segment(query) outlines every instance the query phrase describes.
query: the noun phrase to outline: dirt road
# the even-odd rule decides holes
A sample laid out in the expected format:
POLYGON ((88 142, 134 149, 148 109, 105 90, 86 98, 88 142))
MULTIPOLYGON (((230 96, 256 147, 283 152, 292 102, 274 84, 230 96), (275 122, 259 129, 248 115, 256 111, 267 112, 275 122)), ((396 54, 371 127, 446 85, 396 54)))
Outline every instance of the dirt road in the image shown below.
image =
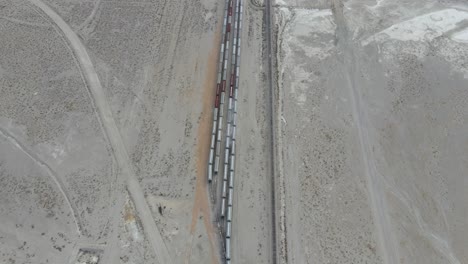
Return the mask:
POLYGON ((76 58, 79 62, 95 105, 107 137, 110 143, 113 153, 123 175, 127 180, 127 187, 136 206, 146 234, 151 244, 157 258, 158 263, 170 263, 172 262, 164 242, 151 214, 150 209, 144 197, 143 191, 137 179, 128 154, 117 127, 115 123, 111 109, 108 103, 96 71, 86 50, 86 49, 72 29, 65 23, 61 17, 46 5, 39 0, 29 0, 48 16, 57 26, 62 32, 69 42, 75 54, 76 58))

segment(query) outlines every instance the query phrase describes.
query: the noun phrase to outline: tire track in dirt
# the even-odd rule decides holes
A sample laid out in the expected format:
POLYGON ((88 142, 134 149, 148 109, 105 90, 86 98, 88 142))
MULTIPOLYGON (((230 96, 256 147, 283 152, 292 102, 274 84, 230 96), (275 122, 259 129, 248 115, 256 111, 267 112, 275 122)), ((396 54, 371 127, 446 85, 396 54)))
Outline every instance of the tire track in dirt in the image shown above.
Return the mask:
POLYGON ((91 13, 82 24, 78 27, 78 31, 80 31, 82 30, 89 24, 94 20, 96 19, 96 14, 101 5, 102 0, 97 0, 97 1, 94 5, 93 9, 91 13))
POLYGON ((160 232, 154 220, 150 209, 147 203, 142 189, 137 179, 125 146, 112 114, 112 112, 101 84, 95 69, 85 47, 81 42, 78 36, 62 18, 53 10, 40 0, 27 0, 40 10, 39 15, 45 15, 56 25, 58 33, 63 35, 67 42, 68 46, 71 50, 79 64, 81 72, 85 80, 90 96, 93 100, 93 105, 98 112, 99 120, 112 149, 115 158, 121 170, 122 175, 126 176, 127 184, 127 188, 135 205, 147 237, 155 253, 158 263, 163 264, 168 264, 172 263, 169 253, 160 232))
POLYGON ((78 236, 82 236, 83 229, 82 227, 82 223, 79 218, 78 211, 74 203, 71 203, 70 197, 67 190, 64 185, 63 181, 61 179, 53 169, 45 162, 38 157, 34 152, 30 150, 12 135, 7 131, 0 127, 0 134, 8 140, 20 150, 37 164, 45 169, 47 173, 56 185, 65 200, 65 202, 68 206, 72 213, 73 218, 76 225, 77 231, 78 236))
POLYGON ((343 11, 344 6, 342 0, 332 0, 331 4, 332 10, 337 26, 336 35, 338 48, 342 49, 344 56, 343 67, 345 67, 347 81, 351 99, 353 111, 353 117, 355 121, 359 137, 361 153, 363 160, 363 165, 367 181, 367 186, 369 198, 371 203, 374 220, 378 234, 378 238, 384 262, 388 264, 398 263, 398 253, 387 211, 387 207, 385 199, 385 191, 376 166, 375 157, 373 156, 369 133, 369 123, 368 112, 365 105, 363 105, 361 95, 356 78, 359 74, 356 69, 360 66, 356 64, 355 53, 356 47, 353 43, 347 27, 346 20, 343 11))
POLYGON ((25 21, 18 19, 10 17, 4 16, 0 16, 0 20, 2 19, 19 25, 35 27, 43 27, 47 28, 52 26, 49 24, 44 24, 36 23, 25 21))

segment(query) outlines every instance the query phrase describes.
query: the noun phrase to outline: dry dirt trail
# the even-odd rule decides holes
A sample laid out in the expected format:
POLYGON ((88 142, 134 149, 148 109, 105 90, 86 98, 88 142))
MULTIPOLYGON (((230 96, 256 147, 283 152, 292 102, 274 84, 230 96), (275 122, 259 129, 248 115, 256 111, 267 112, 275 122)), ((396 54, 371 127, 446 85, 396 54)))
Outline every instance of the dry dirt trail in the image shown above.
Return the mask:
POLYGON ((466 135, 467 78, 466 61, 468 50, 466 2, 454 0, 442 1, 416 1, 316 0, 276 0, 275 16, 278 27, 278 79, 280 104, 278 108, 282 126, 280 138, 284 143, 276 142, 284 159, 283 164, 285 175, 288 263, 425 263, 468 263, 467 246, 466 195, 464 191, 467 159, 466 135))
POLYGON ((356 69, 360 66, 356 64, 353 41, 349 33, 343 13, 343 4, 341 0, 333 0, 332 5, 332 9, 337 26, 336 36, 338 48, 342 50, 347 81, 352 105, 353 115, 356 124, 360 145, 361 154, 363 161, 364 170, 367 180, 367 187, 378 236, 379 243, 381 244, 381 252, 384 263, 398 263, 398 252, 394 241, 392 229, 387 215, 387 208, 384 196, 383 185, 377 170, 374 157, 373 157, 371 144, 368 131, 368 115, 367 110, 362 103, 362 99, 356 79, 356 69))
POLYGON ((75 56, 78 61, 94 104, 97 109, 100 119, 101 124, 105 132, 107 138, 112 148, 114 156, 126 180, 128 190, 134 202, 146 234, 155 253, 158 263, 164 264, 172 262, 165 244, 157 227, 152 217, 150 209, 146 201, 129 158, 127 151, 117 127, 98 76, 84 45, 82 43, 77 35, 65 21, 54 11, 40 0, 28 0, 47 15, 53 22, 67 40, 75 56))
POLYGON ((64 185, 63 181, 51 167, 45 162, 38 157, 34 152, 30 150, 19 141, 12 135, 7 131, 1 128, 0 129, 0 135, 4 137, 8 140, 19 149, 23 152, 32 160, 45 170, 50 177, 56 185, 65 200, 66 203, 71 211, 76 225, 77 233, 80 237, 82 234, 82 224, 79 217, 77 208, 76 208, 75 204, 70 201, 70 195, 64 185))

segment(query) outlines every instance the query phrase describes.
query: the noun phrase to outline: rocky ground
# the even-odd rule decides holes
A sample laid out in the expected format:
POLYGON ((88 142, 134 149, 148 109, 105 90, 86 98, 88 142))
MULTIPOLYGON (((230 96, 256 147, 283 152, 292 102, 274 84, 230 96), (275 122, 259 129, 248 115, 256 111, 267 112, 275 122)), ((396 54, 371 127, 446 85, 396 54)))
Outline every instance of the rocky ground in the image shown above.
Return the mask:
POLYGON ((467 246, 465 174, 467 155, 466 117, 468 77, 466 68, 468 48, 467 27, 468 4, 462 1, 375 1, 371 0, 325 1, 286 1, 277 1, 276 16, 278 27, 280 110, 282 144, 283 172, 285 180, 287 237, 289 263, 468 263, 468 257, 463 249, 467 246))

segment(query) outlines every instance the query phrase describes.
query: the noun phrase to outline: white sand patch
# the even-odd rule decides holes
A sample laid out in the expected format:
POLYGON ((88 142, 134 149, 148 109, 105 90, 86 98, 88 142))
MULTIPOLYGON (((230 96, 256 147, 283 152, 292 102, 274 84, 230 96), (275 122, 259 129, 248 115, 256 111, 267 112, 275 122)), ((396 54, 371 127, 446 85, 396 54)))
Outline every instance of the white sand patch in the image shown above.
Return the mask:
POLYGON ((315 9, 310 10, 304 9, 298 9, 292 12, 285 8, 281 8, 282 13, 285 15, 287 21, 290 20, 286 25, 283 38, 287 42, 283 47, 287 54, 290 52, 290 47, 295 46, 300 47, 309 58, 316 57, 320 59, 323 59, 328 56, 333 45, 333 41, 332 37, 334 34, 336 28, 336 24, 334 22, 332 13, 330 9, 319 10, 315 9), (330 39, 326 44, 320 36, 329 35, 330 39), (321 39, 321 41, 314 41, 317 39, 321 39))
POLYGON ((299 9, 295 11, 296 15, 294 21, 294 25, 291 29, 291 34, 298 36, 308 36, 315 33, 334 33, 336 26, 333 20, 333 16, 331 10, 329 9, 318 10, 316 9, 309 10, 305 9, 299 9))
POLYGON ((374 6, 369 6, 366 8, 373 9, 380 8, 378 7, 385 5, 382 3, 386 1, 384 0, 377 0, 374 6))
POLYGON ((467 28, 463 30, 455 33, 452 35, 451 39, 455 41, 464 43, 468 43, 468 28, 467 28))
POLYGON ((294 67, 294 81, 291 82, 290 91, 299 106, 304 106, 307 100, 307 97, 306 92, 309 88, 308 84, 306 82, 314 79, 313 75, 308 72, 304 71, 304 69, 300 67, 294 67))
POLYGON ((323 10, 300 10, 296 11, 295 23, 292 26, 291 35, 298 39, 298 41, 308 57, 318 57, 319 59, 323 59, 329 56, 330 52, 333 47, 333 40, 331 37, 328 43, 322 41, 318 42, 314 40, 322 39, 320 35, 334 35, 336 26, 334 22, 333 15, 330 9, 325 9, 323 10), (304 40, 302 37, 309 37, 311 41, 304 40), (311 42, 314 42, 318 44, 309 43, 311 42))
POLYGON ((302 63, 297 62, 297 57, 304 57, 316 61, 320 61, 330 56, 332 50, 334 46, 333 42, 336 26, 333 19, 333 15, 330 9, 319 10, 315 9, 310 10, 304 9, 295 9, 293 12, 286 8, 281 8, 281 14, 285 21, 284 26, 284 33, 279 37, 283 40, 281 48, 285 58, 280 62, 284 65, 282 72, 286 70, 293 72, 294 79, 291 83, 290 88, 290 93, 293 97, 298 105, 302 106, 306 105, 307 99, 307 92, 310 88, 310 83, 316 77, 310 73, 308 69, 304 69, 302 63))
POLYGON ((274 3, 278 5, 285 6, 283 5, 287 5, 287 3, 285 1, 281 0, 275 0, 274 3))
MULTIPOLYGON (((438 11, 415 17, 415 18, 395 24, 361 42, 363 46, 367 45, 371 42, 375 41, 379 42, 383 42, 389 39, 394 39, 402 41, 429 41, 447 32, 456 28, 459 23, 468 19, 468 12, 456 10, 457 9, 443 9, 445 10, 438 11)), ((462 35, 463 38, 466 35, 462 35)))

